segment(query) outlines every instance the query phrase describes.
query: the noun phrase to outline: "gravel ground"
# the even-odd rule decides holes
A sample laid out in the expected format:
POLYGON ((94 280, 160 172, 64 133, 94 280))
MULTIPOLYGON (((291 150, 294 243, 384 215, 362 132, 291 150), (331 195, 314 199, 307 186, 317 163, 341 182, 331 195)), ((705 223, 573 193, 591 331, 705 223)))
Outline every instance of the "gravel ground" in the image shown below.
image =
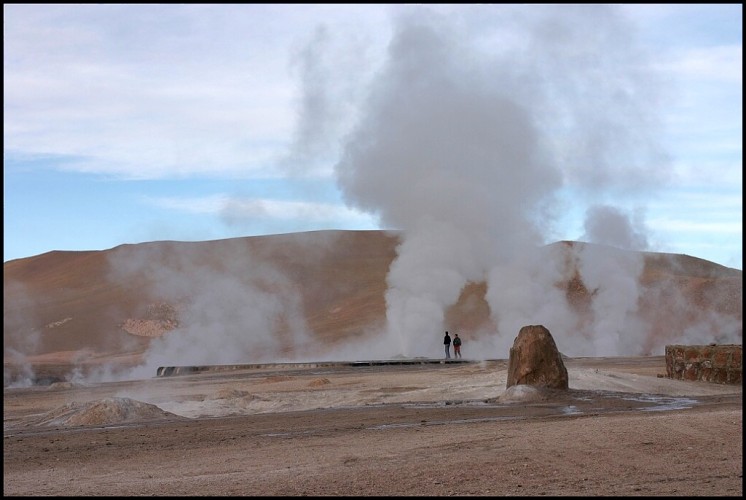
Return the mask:
POLYGON ((581 358, 567 361, 571 390, 560 394, 523 393, 506 399, 504 362, 394 366, 302 368, 276 366, 228 373, 220 372, 137 381, 59 385, 4 389, 4 496, 39 495, 331 495, 482 496, 505 495, 742 496, 742 387, 672 380, 657 376, 666 370, 661 357, 645 358, 581 358))

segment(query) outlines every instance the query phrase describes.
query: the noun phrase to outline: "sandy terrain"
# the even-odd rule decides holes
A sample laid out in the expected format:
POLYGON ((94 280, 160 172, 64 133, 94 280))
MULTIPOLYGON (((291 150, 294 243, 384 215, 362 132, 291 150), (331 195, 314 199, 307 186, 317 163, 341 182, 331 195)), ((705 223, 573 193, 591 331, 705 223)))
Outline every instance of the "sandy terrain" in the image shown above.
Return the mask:
POLYGON ((566 360, 571 390, 557 395, 520 388, 506 391, 507 361, 432 363, 408 365, 281 365, 134 381, 93 384, 68 384, 4 389, 4 495, 561 495, 742 495, 742 387, 660 378, 665 371, 663 356, 632 358, 579 358, 566 360))

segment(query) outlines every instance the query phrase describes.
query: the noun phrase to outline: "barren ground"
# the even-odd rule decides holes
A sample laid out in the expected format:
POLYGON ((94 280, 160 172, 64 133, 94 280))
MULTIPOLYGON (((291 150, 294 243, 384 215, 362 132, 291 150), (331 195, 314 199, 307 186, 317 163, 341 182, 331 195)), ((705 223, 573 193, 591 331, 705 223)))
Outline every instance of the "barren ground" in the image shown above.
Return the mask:
POLYGON ((319 366, 282 365, 135 381, 92 384, 66 384, 4 389, 4 495, 630 495, 742 495, 742 387, 664 379, 665 366, 663 357, 579 358, 566 360, 571 391, 537 398, 530 392, 505 391, 507 361, 366 366, 333 365, 319 366))

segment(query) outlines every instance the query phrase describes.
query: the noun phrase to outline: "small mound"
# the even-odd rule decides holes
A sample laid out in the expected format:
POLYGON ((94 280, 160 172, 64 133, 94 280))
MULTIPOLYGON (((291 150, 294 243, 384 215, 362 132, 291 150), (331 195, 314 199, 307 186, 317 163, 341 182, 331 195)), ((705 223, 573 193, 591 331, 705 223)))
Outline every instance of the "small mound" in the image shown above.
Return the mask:
POLYGON ((67 381, 65 382, 54 382, 49 385, 47 389, 50 390, 56 390, 71 389, 79 386, 77 385, 79 384, 75 384, 72 382, 67 381))
POLYGON ((497 402, 505 403, 518 402, 535 402, 544 401, 550 398, 552 392, 544 388, 522 384, 512 386, 496 398, 497 402))
POLYGON ((232 388, 224 388, 216 392, 213 399, 253 399, 253 395, 249 392, 236 389, 232 388))
POLYGON ((310 387, 318 387, 332 383, 326 378, 319 378, 311 381, 308 385, 310 387))
POLYGON ((71 426, 104 425, 168 419, 182 419, 182 417, 165 411, 154 405, 127 398, 104 398, 104 399, 83 403, 69 403, 48 412, 40 418, 37 424, 47 426, 71 426))

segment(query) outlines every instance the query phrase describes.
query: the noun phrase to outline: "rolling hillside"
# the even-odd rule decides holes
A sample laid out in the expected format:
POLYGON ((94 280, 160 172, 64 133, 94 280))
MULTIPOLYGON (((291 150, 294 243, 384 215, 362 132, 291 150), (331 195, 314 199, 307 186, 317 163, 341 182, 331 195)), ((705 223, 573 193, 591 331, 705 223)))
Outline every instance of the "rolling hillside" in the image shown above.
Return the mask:
MULTIPOLYGON (((219 324, 245 329, 248 336, 254 327, 273 330, 273 350, 291 358, 298 348, 309 343, 333 346, 360 338, 386 323, 386 275, 397 254, 398 234, 381 231, 321 231, 198 242, 163 241, 121 246, 102 251, 57 251, 4 263, 4 359, 6 363, 22 358, 33 362, 108 359, 142 355, 154 340, 187 324, 204 325, 204 336, 219 324), (258 315, 259 309, 272 309, 272 315, 258 315), (298 330, 309 332, 299 338, 298 330)), ((702 342, 740 342, 742 337, 742 272, 690 256, 644 252, 644 268, 640 277, 639 315, 651 326, 649 338, 639 346, 639 355, 662 354, 649 351, 662 342, 673 343, 692 338, 691 325, 710 325, 698 334, 702 342)), ((445 327, 478 337, 494 331, 484 283, 468 283, 462 290, 458 302, 445 312, 445 327)), ((579 318, 592 313, 596 291, 589 288, 571 256, 589 244, 559 241, 544 249, 566 254, 565 281, 556 283, 579 318)))

